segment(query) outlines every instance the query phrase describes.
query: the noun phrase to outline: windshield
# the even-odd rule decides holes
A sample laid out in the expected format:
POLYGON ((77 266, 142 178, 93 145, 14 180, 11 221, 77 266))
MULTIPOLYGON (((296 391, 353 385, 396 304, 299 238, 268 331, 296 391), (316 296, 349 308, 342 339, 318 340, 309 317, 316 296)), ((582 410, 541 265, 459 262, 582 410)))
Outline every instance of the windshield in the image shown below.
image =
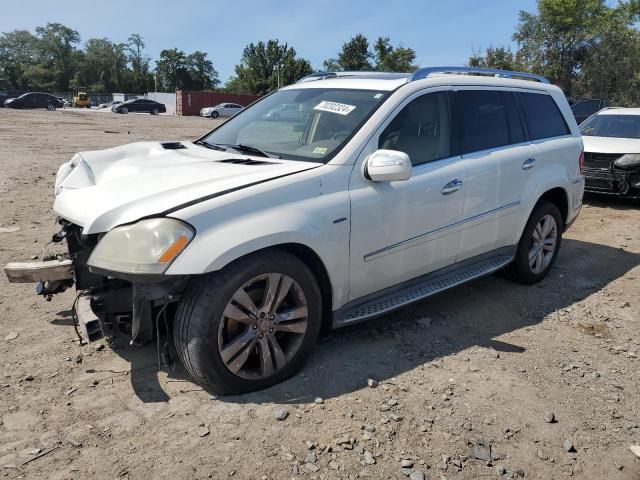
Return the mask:
POLYGON ((582 135, 587 136, 612 137, 640 139, 640 116, 636 115, 595 115, 579 126, 582 135))
POLYGON ((327 162, 358 129, 386 96, 385 92, 349 89, 305 88, 280 90, 242 111, 231 119, 204 137, 202 141, 210 145, 227 146, 250 146, 272 155, 287 159, 327 162))

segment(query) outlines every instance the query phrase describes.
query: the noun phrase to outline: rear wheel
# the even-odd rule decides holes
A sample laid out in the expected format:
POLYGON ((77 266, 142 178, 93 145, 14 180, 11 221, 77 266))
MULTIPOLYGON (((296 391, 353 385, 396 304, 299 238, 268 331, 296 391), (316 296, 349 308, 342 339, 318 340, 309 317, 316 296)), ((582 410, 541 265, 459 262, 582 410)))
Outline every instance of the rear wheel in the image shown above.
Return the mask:
POLYGON ((310 353, 319 333, 321 324, 321 297, 318 285, 311 271, 297 258, 284 252, 272 251, 252 255, 236 262, 223 271, 200 277, 192 281, 179 305, 174 326, 174 340, 177 352, 185 368, 195 381, 210 391, 220 394, 236 394, 265 388, 284 380, 299 370, 310 353))
POLYGON ((533 211, 526 225, 516 251, 516 256, 513 262, 507 269, 508 276, 519 282, 527 284, 537 283, 547 275, 555 262, 561 245, 563 223, 561 213, 555 204, 542 200, 533 211))

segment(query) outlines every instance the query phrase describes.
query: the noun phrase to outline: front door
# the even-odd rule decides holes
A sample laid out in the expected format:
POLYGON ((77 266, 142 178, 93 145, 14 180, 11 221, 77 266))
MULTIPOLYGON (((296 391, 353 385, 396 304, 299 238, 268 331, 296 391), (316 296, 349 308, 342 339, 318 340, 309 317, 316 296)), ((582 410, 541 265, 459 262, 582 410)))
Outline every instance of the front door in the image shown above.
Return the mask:
POLYGON ((458 225, 462 217, 467 177, 461 158, 452 155, 451 124, 448 88, 417 93, 407 99, 374 135, 353 171, 350 183, 351 211, 350 274, 350 300, 384 289, 449 265, 455 262, 460 236, 458 225), (408 154, 413 164, 412 176, 408 181, 385 182, 372 182, 365 177, 363 165, 367 154, 379 148, 402 151, 408 154))

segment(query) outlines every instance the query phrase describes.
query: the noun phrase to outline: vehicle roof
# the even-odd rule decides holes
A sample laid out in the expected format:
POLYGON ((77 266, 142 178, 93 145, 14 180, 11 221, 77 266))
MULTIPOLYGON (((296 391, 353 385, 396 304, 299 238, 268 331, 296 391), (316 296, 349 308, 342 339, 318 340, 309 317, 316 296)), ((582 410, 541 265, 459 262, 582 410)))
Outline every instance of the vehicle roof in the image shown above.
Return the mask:
POLYGON ((609 107, 597 112, 597 115, 640 115, 640 108, 631 108, 613 107, 609 107))
POLYGON ((449 85, 471 85, 533 89, 547 91, 559 88, 550 84, 527 80, 489 76, 458 74, 433 74, 424 79, 410 81, 411 74, 389 74, 385 77, 383 73, 378 76, 360 75, 355 73, 351 76, 306 81, 288 86, 283 89, 300 89, 315 88, 338 89, 355 89, 385 91, 392 91, 407 83, 426 86, 449 85))

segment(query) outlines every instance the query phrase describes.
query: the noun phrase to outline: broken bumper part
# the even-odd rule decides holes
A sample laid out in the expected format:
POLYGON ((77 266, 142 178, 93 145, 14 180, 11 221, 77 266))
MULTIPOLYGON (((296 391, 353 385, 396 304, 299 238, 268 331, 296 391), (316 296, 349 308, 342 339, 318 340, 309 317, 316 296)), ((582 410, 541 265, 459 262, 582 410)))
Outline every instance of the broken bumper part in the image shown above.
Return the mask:
POLYGON ((40 262, 13 262, 6 265, 4 269, 10 283, 24 283, 51 282, 63 280, 71 280, 74 278, 73 271, 73 262, 68 259, 60 261, 55 260, 40 262))

